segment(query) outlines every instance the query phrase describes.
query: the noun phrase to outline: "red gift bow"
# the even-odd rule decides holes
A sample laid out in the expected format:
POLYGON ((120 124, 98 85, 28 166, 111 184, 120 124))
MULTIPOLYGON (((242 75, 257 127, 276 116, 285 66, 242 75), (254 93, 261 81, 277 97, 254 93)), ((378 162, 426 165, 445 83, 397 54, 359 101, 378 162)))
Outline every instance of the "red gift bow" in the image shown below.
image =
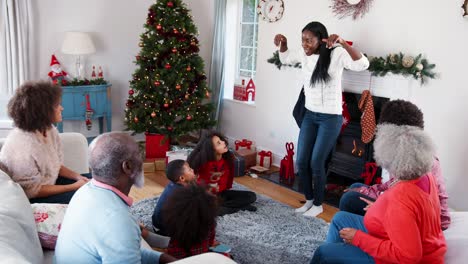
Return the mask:
POLYGON ((252 141, 246 139, 242 139, 242 141, 238 140, 235 141, 236 151, 239 150, 239 147, 245 147, 250 150, 253 143, 252 141))
POLYGON ((264 165, 264 159, 265 157, 269 157, 270 159, 270 163, 271 165, 272 156, 272 152, 270 151, 261 151, 257 154, 260 156, 260 163, 259 165, 263 167, 264 165))

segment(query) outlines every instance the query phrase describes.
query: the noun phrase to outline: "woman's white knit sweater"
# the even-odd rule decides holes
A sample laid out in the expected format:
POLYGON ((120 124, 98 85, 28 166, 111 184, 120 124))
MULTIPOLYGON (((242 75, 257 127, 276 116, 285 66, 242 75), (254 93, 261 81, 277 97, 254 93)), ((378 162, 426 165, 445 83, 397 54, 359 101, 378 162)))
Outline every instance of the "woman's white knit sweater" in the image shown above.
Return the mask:
POLYGON ((7 168, 8 172, 14 181, 21 185, 25 192, 28 198, 35 198, 39 191, 42 185, 54 185, 58 177, 59 171, 63 163, 63 152, 61 143, 57 129, 53 127, 46 132, 46 138, 41 132, 28 132, 15 128, 9 134, 0 152, 0 162, 7 168))
POLYGON ((369 65, 369 61, 364 55, 358 60, 354 61, 346 50, 340 46, 335 48, 331 53, 331 62, 328 71, 331 79, 326 83, 315 83, 312 87, 310 84, 311 77, 320 56, 316 54, 307 57, 303 49, 293 51, 279 52, 279 58, 283 64, 290 64, 300 62, 302 65, 302 82, 306 99, 305 102, 305 107, 312 112, 342 115, 342 74, 344 68, 354 71, 362 71, 367 69, 369 65))

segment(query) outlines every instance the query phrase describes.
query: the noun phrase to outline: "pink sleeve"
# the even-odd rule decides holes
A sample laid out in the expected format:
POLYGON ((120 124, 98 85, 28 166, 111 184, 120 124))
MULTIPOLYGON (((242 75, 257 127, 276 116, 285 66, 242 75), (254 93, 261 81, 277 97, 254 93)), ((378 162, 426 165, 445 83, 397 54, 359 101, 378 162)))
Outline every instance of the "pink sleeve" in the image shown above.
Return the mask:
POLYGON ((440 203, 441 213, 441 225, 443 230, 447 229, 449 226, 451 222, 451 220, 448 208, 448 195, 446 189, 445 182, 442 173, 439 160, 435 158, 432 170, 432 173, 436 181, 438 189, 438 195, 440 203))
POLYGON ((359 192, 374 199, 377 199, 381 194, 387 190, 394 180, 394 178, 391 178, 390 180, 384 183, 380 184, 375 184, 371 186, 367 187, 363 187, 359 188, 358 192, 359 192))
POLYGON ((421 259, 423 255, 422 242, 421 243, 419 228, 416 221, 416 217, 410 209, 398 203, 395 203, 388 207, 383 221, 383 225, 387 234, 390 239, 381 239, 368 234, 361 231, 357 231, 353 239, 352 244, 360 248, 373 257, 378 259, 385 260, 385 262, 398 263, 418 263, 421 259), (402 227, 404 227, 404 232, 402 231, 402 227))

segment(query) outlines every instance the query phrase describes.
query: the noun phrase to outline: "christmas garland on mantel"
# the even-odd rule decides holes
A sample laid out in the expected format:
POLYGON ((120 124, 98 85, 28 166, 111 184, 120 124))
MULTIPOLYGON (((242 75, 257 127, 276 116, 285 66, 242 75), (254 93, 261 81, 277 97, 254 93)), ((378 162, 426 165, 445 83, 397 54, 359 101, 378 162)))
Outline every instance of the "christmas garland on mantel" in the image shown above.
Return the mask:
MULTIPOLYGON (((433 79, 437 78, 437 74, 433 71, 436 65, 434 64, 430 64, 427 59, 423 58, 421 54, 415 57, 405 55, 401 52, 398 54, 388 54, 385 58, 368 56, 370 64, 368 71, 372 73, 373 76, 384 76, 390 73, 397 74, 395 75, 411 76, 415 79, 420 81, 422 86, 426 83, 428 79, 433 79)), ((266 61, 275 65, 279 70, 282 67, 302 68, 300 63, 292 64, 282 64, 280 60, 278 51, 276 51, 271 58, 266 61)))

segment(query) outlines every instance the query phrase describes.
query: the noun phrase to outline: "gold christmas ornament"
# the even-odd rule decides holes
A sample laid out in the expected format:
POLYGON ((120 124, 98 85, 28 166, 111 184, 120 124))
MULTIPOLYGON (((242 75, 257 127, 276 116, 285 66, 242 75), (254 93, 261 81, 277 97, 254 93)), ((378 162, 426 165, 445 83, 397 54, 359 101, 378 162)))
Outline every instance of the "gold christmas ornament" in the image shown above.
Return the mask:
POLYGON ((414 58, 411 56, 404 56, 402 60, 402 63, 403 67, 408 68, 412 67, 414 63, 414 58))

